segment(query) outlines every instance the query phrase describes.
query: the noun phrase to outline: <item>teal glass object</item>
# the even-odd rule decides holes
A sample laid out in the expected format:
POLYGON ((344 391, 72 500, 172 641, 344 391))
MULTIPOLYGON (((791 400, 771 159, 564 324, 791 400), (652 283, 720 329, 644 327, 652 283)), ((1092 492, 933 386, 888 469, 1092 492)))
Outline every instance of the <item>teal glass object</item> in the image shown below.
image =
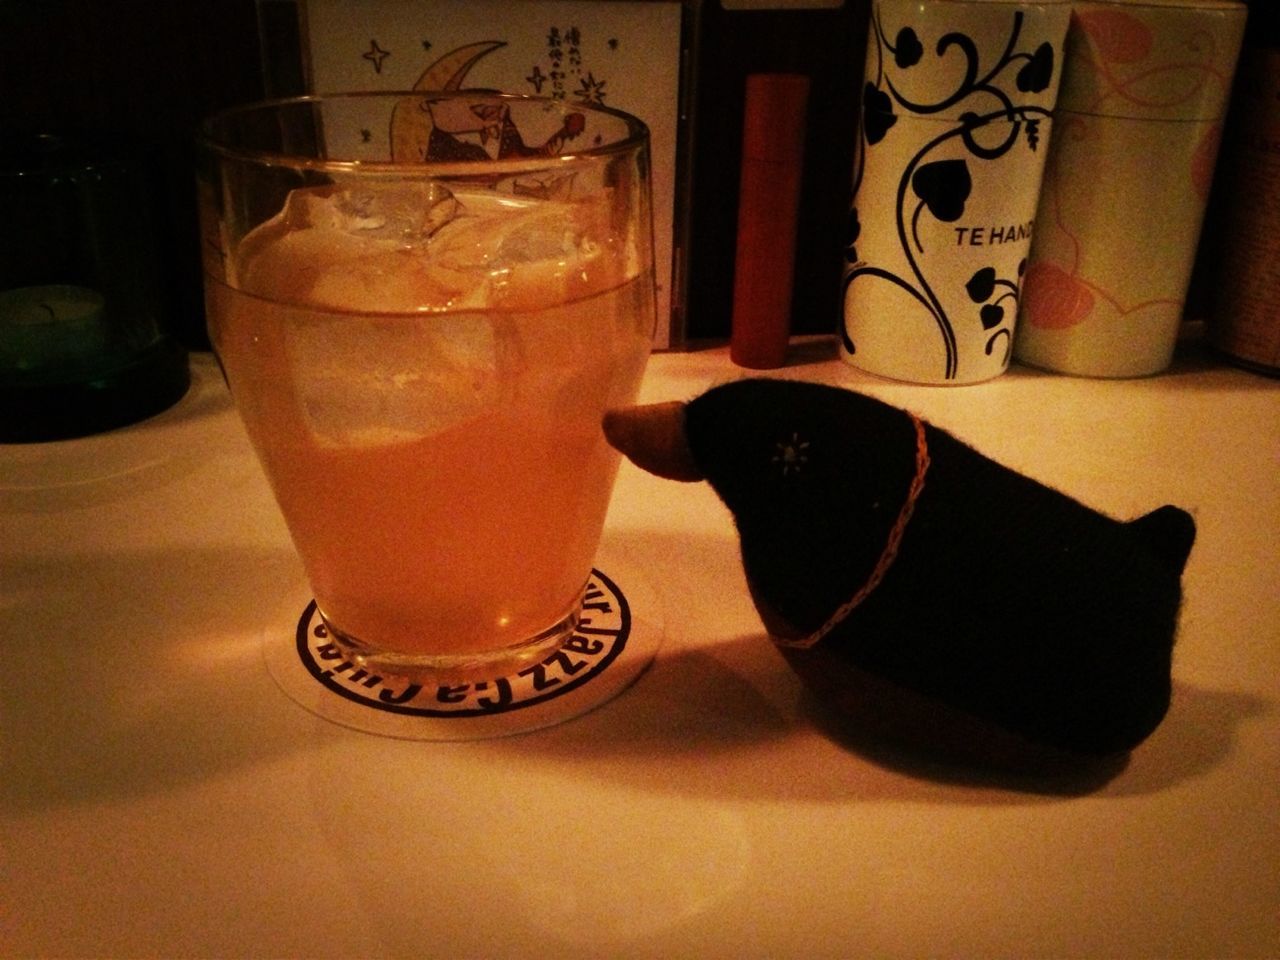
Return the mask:
POLYGON ((44 133, 0 138, 0 304, 0 443, 35 442, 89 435, 142 420, 169 407, 186 393, 190 380, 187 352, 166 330, 155 226, 144 162, 125 145, 106 139, 77 139, 44 133))

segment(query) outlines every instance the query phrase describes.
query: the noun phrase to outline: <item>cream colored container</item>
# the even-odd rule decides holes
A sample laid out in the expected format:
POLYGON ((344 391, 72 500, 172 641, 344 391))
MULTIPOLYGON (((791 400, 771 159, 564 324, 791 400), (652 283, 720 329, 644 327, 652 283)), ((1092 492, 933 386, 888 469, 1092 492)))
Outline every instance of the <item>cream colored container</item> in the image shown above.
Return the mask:
POLYGON ((1062 2, 1018 3, 993 0, 878 0, 873 9, 863 93, 863 114, 853 213, 854 228, 845 276, 843 357, 856 367, 881 376, 921 383, 963 383, 987 380, 1002 373, 1008 365, 1022 274, 1026 265, 1056 99, 1070 6, 1062 2))
POLYGON ((1019 361, 1067 374, 1103 377, 1133 377, 1157 373, 1169 366, 1176 343, 1246 16, 1246 6, 1234 0, 1121 0, 1074 3, 1052 147, 1043 183, 1014 352, 1019 361))

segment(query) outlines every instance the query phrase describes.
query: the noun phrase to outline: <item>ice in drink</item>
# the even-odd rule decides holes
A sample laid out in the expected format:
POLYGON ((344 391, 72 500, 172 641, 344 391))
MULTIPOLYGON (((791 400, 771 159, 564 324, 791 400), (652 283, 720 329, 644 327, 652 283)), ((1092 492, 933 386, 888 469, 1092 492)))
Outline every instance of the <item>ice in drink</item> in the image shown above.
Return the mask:
POLYGON ((444 657, 511 647, 560 623, 576 609, 598 545, 617 463, 600 430, 605 409, 634 400, 655 322, 648 264, 609 239, 592 207, 478 191, 456 195, 426 183, 355 194, 337 186, 295 191, 284 212, 245 237, 230 265, 227 283, 207 282, 211 336, 251 439, 260 457, 327 623, 342 634, 375 649, 444 657))

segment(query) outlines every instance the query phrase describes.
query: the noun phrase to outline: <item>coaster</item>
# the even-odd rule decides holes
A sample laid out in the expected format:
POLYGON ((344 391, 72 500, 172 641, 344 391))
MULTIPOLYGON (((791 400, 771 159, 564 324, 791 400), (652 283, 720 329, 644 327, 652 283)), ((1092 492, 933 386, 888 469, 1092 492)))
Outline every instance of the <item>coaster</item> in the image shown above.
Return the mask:
POLYGON ((599 569, 593 569, 585 595, 580 623, 566 643, 542 660, 505 677, 468 683, 426 685, 391 676, 385 678, 353 665, 334 645, 305 584, 301 584, 263 635, 263 651, 270 673, 287 696, 326 720, 374 734, 407 739, 446 741, 502 737, 547 727, 583 714, 622 693, 647 669, 661 644, 664 634, 656 597, 630 569, 621 574, 627 590, 599 569))

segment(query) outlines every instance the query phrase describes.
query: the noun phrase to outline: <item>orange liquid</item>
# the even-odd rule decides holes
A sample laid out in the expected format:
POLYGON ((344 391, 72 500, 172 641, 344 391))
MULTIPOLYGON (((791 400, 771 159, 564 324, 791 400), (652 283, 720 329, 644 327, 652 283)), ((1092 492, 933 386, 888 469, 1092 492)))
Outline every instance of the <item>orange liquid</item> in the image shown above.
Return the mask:
MULTIPOLYGON (((648 352, 654 315, 648 276, 619 281, 596 270, 596 289, 568 303, 538 304, 546 274, 532 271, 501 309, 442 310, 395 315, 287 305, 207 281, 211 334, 247 430, 256 448, 326 621, 373 649, 434 656, 489 651, 517 645, 560 621, 578 602, 597 548, 619 459, 602 437, 601 420, 607 407, 633 402, 648 352)), ((563 278, 551 278, 544 300, 564 296, 563 278)), ((294 283, 297 273, 272 267, 294 283)))

